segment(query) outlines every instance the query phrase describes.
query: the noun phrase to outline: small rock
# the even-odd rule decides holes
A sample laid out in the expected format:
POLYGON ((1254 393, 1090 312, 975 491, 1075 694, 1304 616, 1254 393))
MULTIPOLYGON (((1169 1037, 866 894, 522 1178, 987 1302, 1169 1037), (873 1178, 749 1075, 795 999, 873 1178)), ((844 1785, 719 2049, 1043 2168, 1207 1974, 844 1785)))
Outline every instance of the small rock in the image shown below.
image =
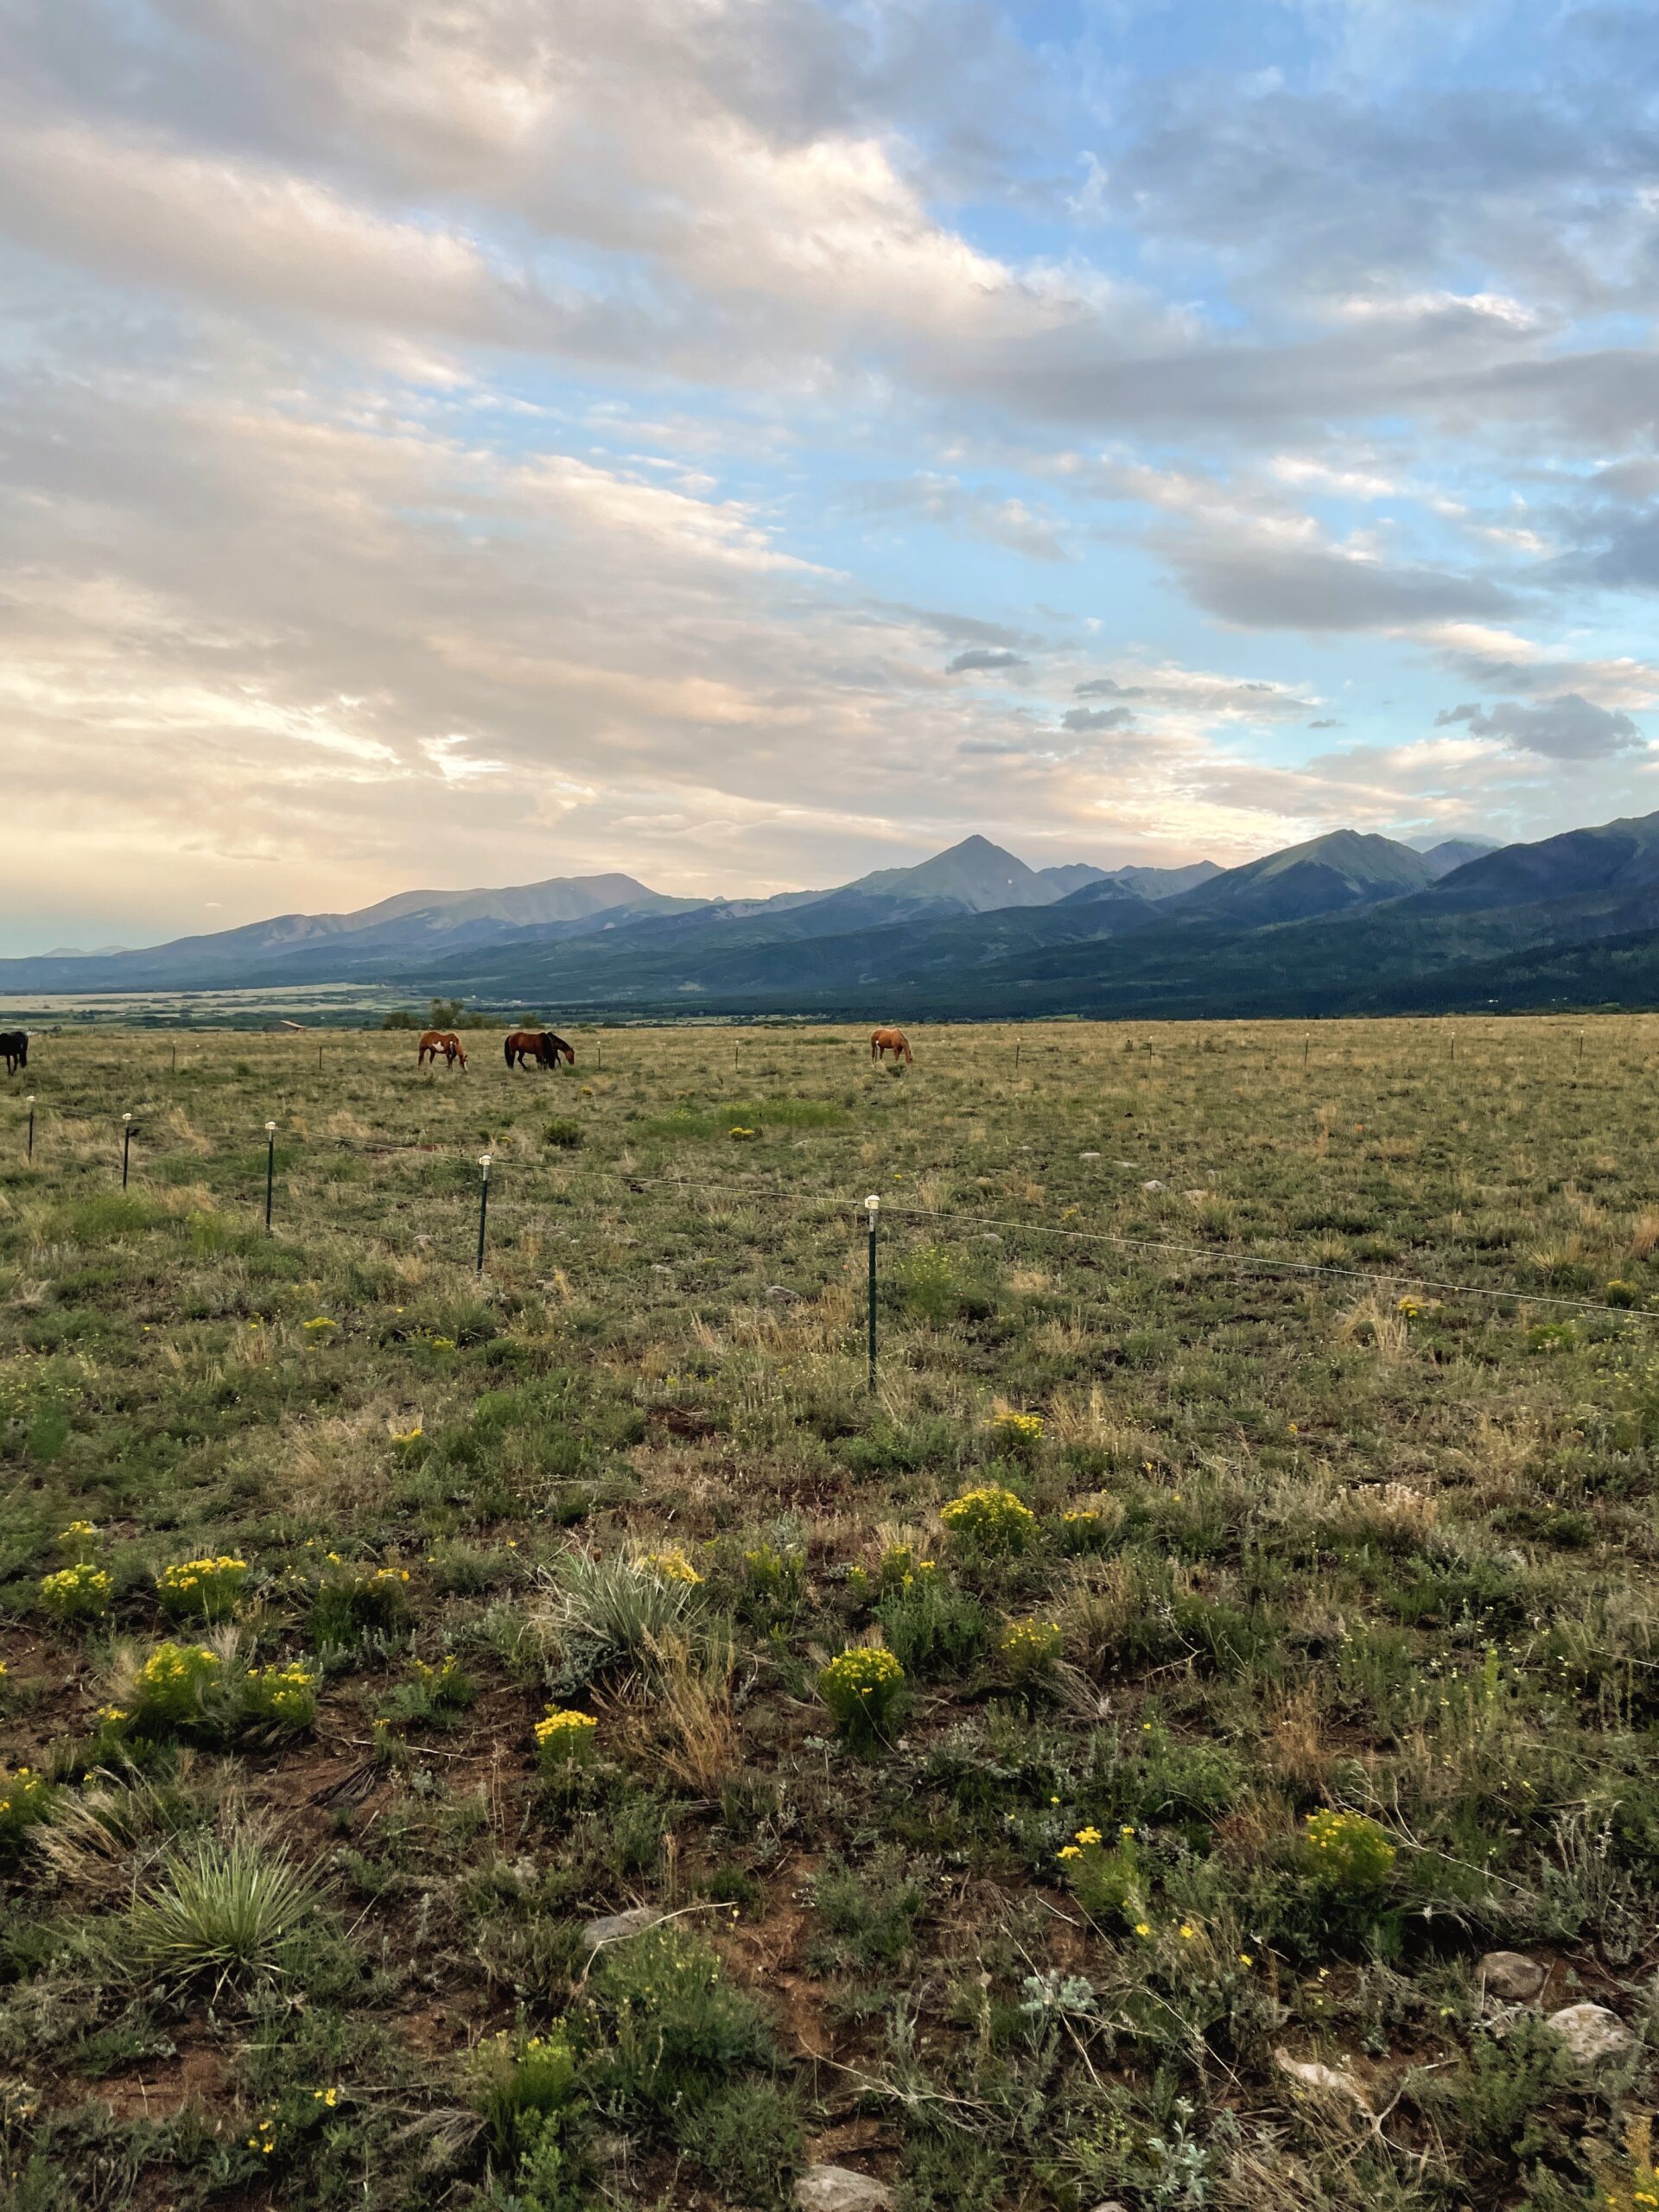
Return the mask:
POLYGON ((1483 1955, 1478 1967, 1488 1993, 1503 2003, 1529 2003, 1539 1994, 1547 1977, 1547 1967, 1524 1955, 1509 1951, 1497 1951, 1483 1955))
POLYGON ((782 1304, 792 1304, 803 1302, 803 1294, 786 1286, 779 1284, 766 1286, 766 1295, 770 1300, 782 1304))
POLYGON ((1092 2209, 1092 2212, 1128 2212, 1128 2208, 1124 2206, 1121 2200, 1106 2200, 1092 2209))
POLYGON ((855 2171, 830 2164, 809 2167, 797 2180, 795 2196, 799 2212, 884 2212, 892 2203, 891 2191, 880 2181, 855 2171))
POLYGON ((663 1263, 653 1263, 651 1270, 653 1274, 666 1276, 671 1276, 674 1271, 671 1266, 663 1263))
POLYGON ((1098 1151, 1087 1150, 1081 1153, 1081 1157, 1085 1160, 1097 1160, 1103 1156, 1098 1151))
POLYGON ((1274 2051, 1274 2059, 1281 2070, 1305 2087, 1325 2094, 1341 2095, 1369 2117, 1373 2117, 1370 2104, 1363 2086, 1351 2075, 1318 2062, 1297 2061, 1281 2048, 1274 2051))
POLYGON ((658 1923, 664 1916, 654 1908, 644 1904, 617 1914, 597 1918, 586 1923, 582 1931, 582 1942, 589 1951, 596 1951, 603 1946, 629 1937, 658 1923))
POLYGON ((1004 1241, 997 1232, 983 1232, 979 1240, 992 1244, 1000 1245, 1004 1241))
POLYGON ((1547 2024, 1560 2035, 1575 2060, 1588 2065, 1620 2053, 1630 2046, 1635 2038, 1624 2023, 1609 2008, 1586 2002, 1567 2006, 1548 2016, 1547 2024))
POLYGON ((1163 1192, 1166 1186, 1161 1180, 1154 1179, 1143 1182, 1141 1187, 1144 1192, 1163 1192))

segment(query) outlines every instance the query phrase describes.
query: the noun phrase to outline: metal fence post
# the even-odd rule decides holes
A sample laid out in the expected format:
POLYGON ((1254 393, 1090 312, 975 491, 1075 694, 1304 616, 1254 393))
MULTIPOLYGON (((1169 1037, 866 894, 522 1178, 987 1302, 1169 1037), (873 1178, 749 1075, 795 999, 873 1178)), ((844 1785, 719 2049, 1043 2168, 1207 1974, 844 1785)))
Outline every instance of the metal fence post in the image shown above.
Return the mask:
POLYGON ((264 1224, 267 1235, 272 1234, 272 1216, 273 1211, 275 1135, 277 1125, 274 1120, 268 1120, 265 1125, 268 1144, 264 1224))
POLYGON ((868 1384, 871 1395, 877 1389, 877 1255, 879 1196, 872 1193, 865 1201, 868 1215, 868 1384))
POLYGON ((34 1150, 35 1123, 35 1096, 30 1093, 27 1101, 29 1110, 27 1147, 27 1157, 31 1162, 34 1150))
POLYGON ((124 1138, 123 1156, 122 1186, 124 1191, 128 1186, 130 1166, 130 1153, 131 1129, 131 1115, 128 1112, 123 1115, 124 1138))
POLYGON ((480 1172, 479 1228, 475 1272, 481 1275, 485 1261, 489 1179, 492 1155, 487 1154, 479 1156, 480 1172))

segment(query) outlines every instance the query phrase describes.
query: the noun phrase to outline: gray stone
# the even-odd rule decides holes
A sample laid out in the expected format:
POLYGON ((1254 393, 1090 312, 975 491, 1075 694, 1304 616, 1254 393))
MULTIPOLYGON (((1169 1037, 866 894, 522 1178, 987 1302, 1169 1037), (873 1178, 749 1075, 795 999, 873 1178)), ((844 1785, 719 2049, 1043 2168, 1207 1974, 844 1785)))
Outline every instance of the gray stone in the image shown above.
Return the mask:
POLYGON ((1098 1160, 1102 1155, 1098 1151, 1091 1150, 1085 1150, 1081 1154, 1081 1157, 1085 1160, 1098 1160))
POLYGON ((766 1287, 766 1294, 768 1300, 782 1304, 792 1304, 803 1302, 803 1294, 785 1285, 773 1284, 766 1287))
POLYGON ((1547 2024, 1560 2036, 1574 2058, 1583 2064, 1592 2064, 1627 2050, 1636 2040, 1625 2024, 1608 2008, 1584 2001, 1561 2009, 1549 2016, 1547 2024))
POLYGON ((1164 1181, 1155 1179, 1144 1181, 1141 1186, 1145 1192, 1156 1192, 1164 1191, 1166 1187, 1164 1181))
POLYGON ((641 1905, 617 1914, 597 1918, 587 1923, 582 1931, 582 1941, 588 1950, 596 1951, 603 1946, 626 1938, 658 1923, 664 1916, 652 1906, 641 1905))
POLYGON ((1501 2002, 1526 2004, 1535 1999, 1547 1980, 1547 1967, 1522 1954, 1500 1950, 1483 1955, 1478 1967, 1487 1992, 1501 2002))
POLYGON ((795 2194, 798 2212, 884 2212, 892 2203, 891 2191, 879 2180, 855 2171, 830 2164, 810 2166, 798 2179, 795 2194))

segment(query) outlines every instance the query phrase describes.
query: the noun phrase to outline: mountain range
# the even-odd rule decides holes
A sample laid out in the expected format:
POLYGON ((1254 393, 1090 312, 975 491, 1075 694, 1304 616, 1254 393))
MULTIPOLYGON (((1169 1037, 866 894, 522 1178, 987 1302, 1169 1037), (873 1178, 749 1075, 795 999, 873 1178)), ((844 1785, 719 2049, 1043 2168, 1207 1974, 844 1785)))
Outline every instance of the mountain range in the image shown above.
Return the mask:
POLYGON ((1339 830, 1234 868, 1101 868, 1083 861, 1037 869, 979 836, 913 867, 878 870, 842 886, 759 899, 670 899, 622 873, 559 880, 505 889, 408 892, 350 914, 293 915, 143 950, 0 961, 0 1006, 25 995, 354 983, 413 997, 430 992, 505 1014, 532 1007, 569 1014, 766 1014, 907 1019, 1025 1014, 1281 1015, 1659 1001, 1659 813, 1511 846, 1459 838, 1422 851, 1380 836, 1339 830))

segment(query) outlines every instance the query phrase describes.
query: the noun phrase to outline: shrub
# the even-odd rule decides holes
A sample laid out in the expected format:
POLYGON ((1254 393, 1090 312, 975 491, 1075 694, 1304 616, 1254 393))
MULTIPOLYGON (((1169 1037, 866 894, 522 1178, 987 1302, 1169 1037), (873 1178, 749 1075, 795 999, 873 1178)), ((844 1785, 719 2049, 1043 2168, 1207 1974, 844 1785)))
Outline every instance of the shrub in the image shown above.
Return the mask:
POLYGON ((743 1552, 741 1588, 737 1605, 744 1618, 764 1628, 791 1618, 798 1609, 806 1592, 805 1563, 798 1553, 781 1553, 771 1545, 763 1543, 743 1552))
POLYGON ((770 2056, 772 2045, 764 2015, 754 1999, 727 1981, 718 1955, 681 1925, 671 1922, 648 1929, 607 1949, 593 1985, 602 2009, 609 2016, 613 2037, 607 2070, 612 2086, 625 2103, 666 2107, 685 2099, 696 2076, 717 2075, 770 2056))
POLYGON ((1052 1675, 1063 1648, 1064 1636, 1058 1624, 1031 1619, 1007 1623, 998 1637, 998 1654, 1010 1684, 1017 1690, 1029 1691, 1052 1675))
POLYGON ((534 1732, 539 1764, 545 1774, 560 1775, 576 1766, 588 1763, 596 1738, 598 1723, 594 1716, 573 1709, 550 1707, 544 1718, 535 1725, 534 1732))
POLYGON ((1083 1507, 1066 1510, 1058 1516, 1058 1533, 1060 1548, 1071 1555, 1083 1555, 1097 1553, 1107 1548, 1124 1517, 1121 1506, 1115 1512, 1097 1507, 1083 1507))
POLYGON ((988 1554, 1017 1554, 1024 1549, 1037 1524, 1034 1515, 1014 1492, 1002 1486, 988 1485, 974 1488, 950 1501, 940 1509, 940 1518, 951 1535, 988 1554))
POLYGON ((108 1611, 113 1588, 112 1576, 90 1560, 82 1560, 44 1577, 39 1586, 39 1600, 45 1610, 61 1622, 99 1618, 108 1611))
POLYGON ((804 2133, 796 2098, 768 2081, 741 2081, 721 2086, 706 2097, 682 2110, 676 2130, 680 2146, 705 2171, 726 2202, 765 2212, 792 2203, 794 2181, 804 2162, 804 2133))
POLYGON ((212 1974, 221 1982, 240 1974, 263 1974, 276 1967, 283 1949, 315 1913, 321 1900, 313 1880, 281 1853, 267 1853, 247 1840, 224 1844, 203 1839, 192 1848, 167 1857, 156 1890, 131 1906, 121 1926, 118 1957, 133 1976, 175 1983, 212 1974))
POLYGON ((315 1723, 319 1676, 296 1662, 250 1669, 238 1683, 238 1716, 250 1721, 270 1723, 285 1729, 304 1729, 315 1723))
POLYGON ((211 1622, 222 1622, 232 1618, 250 1573, 246 1561, 238 1557, 222 1554, 170 1564, 156 1580, 157 1597, 162 1610, 173 1618, 197 1617, 211 1622))
POLYGON ((556 1118, 550 1121, 543 1128, 543 1138, 544 1144, 554 1148, 569 1150, 582 1147, 585 1141, 585 1133, 580 1122, 569 1118, 556 1118))
POLYGON ((43 1777, 28 1766, 18 1767, 9 1775, 0 1772, 0 1847, 13 1847, 29 1828, 46 1818, 53 1805, 54 1792, 43 1777))
POLYGON ((308 1633, 312 1647, 321 1651, 350 1647, 369 1634, 395 1632, 406 1624, 410 1612, 408 1570, 389 1566, 374 1566, 345 1560, 332 1554, 323 1563, 308 1611, 308 1633))
POLYGON ((556 2120, 575 2101, 577 2091, 575 2056, 562 2025, 545 2035, 524 2038, 500 2032, 478 2046, 472 2059, 474 2101, 498 2151, 505 2155, 521 2153, 536 2140, 549 2120, 556 2120))
POLYGON ((409 1679, 397 1687, 382 1707, 377 1724, 448 1724, 455 1715, 467 1707, 477 1696, 476 1687, 453 1652, 435 1664, 413 1659, 409 1679))
POLYGON ((1322 1808, 1306 1815, 1306 1831, 1300 1843, 1303 1866, 1319 1888, 1356 1896, 1379 1888, 1386 1883, 1397 1852, 1376 1822, 1357 1812, 1322 1808))
POLYGON ((983 1656, 989 1643, 989 1622, 978 1599, 961 1589, 930 1561, 923 1561, 912 1574, 907 1571, 899 1588, 882 1600, 876 1609, 887 1647, 907 1673, 941 1675, 966 1671, 983 1656))
POLYGON ((818 1677, 818 1690, 842 1735, 856 1748, 866 1751, 887 1739, 893 1713, 905 1681, 903 1667, 892 1651, 874 1646, 858 1646, 842 1651, 826 1666, 818 1677))
POLYGON ((1086 1911, 1098 1919, 1118 1915, 1138 1934, 1149 1934, 1144 1879, 1139 1862, 1134 1828, 1125 1824, 1109 1848, 1099 1829, 1090 1824, 1075 1832, 1072 1840, 1057 1853, 1063 1874, 1086 1911))
POLYGON ((219 1653, 205 1645, 188 1645, 170 1641, 162 1643, 137 1669, 128 1687, 126 1708, 105 1708, 105 1719, 124 1721, 134 1732, 153 1734, 188 1726, 202 1719, 210 1694, 219 1686, 225 1666, 219 1653))
POLYGON ((1005 1407, 997 1408, 987 1425, 988 1433, 1001 1455, 1012 1459, 1028 1459, 1034 1454, 1045 1434, 1046 1424, 1041 1414, 1005 1407))

